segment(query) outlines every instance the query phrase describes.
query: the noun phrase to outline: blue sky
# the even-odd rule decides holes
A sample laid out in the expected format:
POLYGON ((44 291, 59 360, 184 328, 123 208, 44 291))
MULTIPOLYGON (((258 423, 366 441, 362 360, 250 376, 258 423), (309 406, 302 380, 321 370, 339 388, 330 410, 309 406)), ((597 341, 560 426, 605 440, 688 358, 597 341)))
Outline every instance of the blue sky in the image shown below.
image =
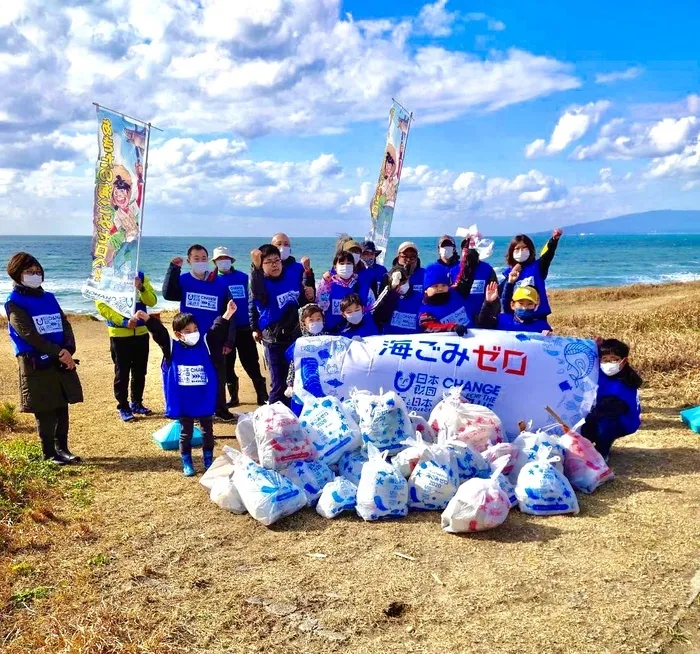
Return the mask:
POLYGON ((96 137, 93 100, 148 119, 165 129, 152 142, 144 233, 188 235, 262 235, 279 230, 295 235, 331 235, 343 230, 362 236, 368 220, 368 204, 378 172, 391 97, 400 99, 415 114, 392 231, 398 235, 434 235, 476 222, 485 234, 540 230, 637 211, 698 208, 700 197, 700 68, 695 44, 700 23, 700 5, 685 3, 682 17, 651 2, 493 2, 478 4, 449 0, 391 2, 351 0, 122 0, 112 3, 16 0, 0 16, 0 83, 7 91, 0 99, 0 233, 90 234, 96 137))

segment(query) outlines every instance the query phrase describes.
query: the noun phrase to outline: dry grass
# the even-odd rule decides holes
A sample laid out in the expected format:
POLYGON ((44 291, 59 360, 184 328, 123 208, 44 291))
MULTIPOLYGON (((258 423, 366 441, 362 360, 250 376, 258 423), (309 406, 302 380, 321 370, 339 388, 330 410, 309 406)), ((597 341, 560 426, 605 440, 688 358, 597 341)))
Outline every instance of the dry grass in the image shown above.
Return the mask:
MULTIPOLYGON (((268 530, 247 517, 224 513, 208 501, 198 482, 182 477, 174 454, 161 452, 150 441, 150 435, 164 420, 156 417, 125 426, 117 421, 112 396, 108 342, 102 326, 85 319, 74 321, 82 364, 80 372, 89 402, 72 411, 74 449, 91 460, 94 497, 87 522, 82 512, 48 535, 45 549, 17 551, 3 566, 23 564, 6 575, 10 592, 42 586, 53 589, 45 599, 35 599, 30 609, 13 608, 0 618, 0 648, 4 653, 49 652, 305 652, 379 652, 622 653, 662 651, 682 654, 697 646, 697 607, 681 613, 700 554, 700 438, 679 426, 678 408, 698 398, 698 335, 700 284, 555 294, 555 327, 563 333, 615 335, 631 342, 635 364, 649 383, 643 394, 646 421, 641 431, 623 442, 611 459, 618 478, 589 497, 581 497, 581 515, 541 519, 513 512, 504 527, 475 536, 455 537, 440 531, 438 514, 412 514, 402 521, 365 524, 352 515, 328 522, 307 509, 268 530), (388 617, 384 610, 396 602, 396 617, 388 617), (415 562, 394 556, 396 550, 412 556, 415 562), (325 553, 327 558, 309 558, 310 553, 325 553)), ((162 407, 156 352, 152 353, 146 401, 155 407, 162 407)), ((0 366, 12 366, 7 339, 0 342, 0 366)), ((253 390, 244 380, 242 399, 253 400, 253 390)), ((231 435, 232 427, 217 424, 217 436, 231 435)))

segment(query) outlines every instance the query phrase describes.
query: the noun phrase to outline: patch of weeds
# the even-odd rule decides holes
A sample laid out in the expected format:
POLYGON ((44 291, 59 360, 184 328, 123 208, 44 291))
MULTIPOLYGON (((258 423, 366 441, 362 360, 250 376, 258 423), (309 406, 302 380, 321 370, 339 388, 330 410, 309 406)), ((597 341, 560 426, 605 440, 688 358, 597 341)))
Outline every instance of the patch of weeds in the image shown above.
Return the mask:
POLYGON ((79 508, 86 508, 90 506, 93 500, 92 485, 90 481, 86 479, 78 479, 70 484, 69 489, 73 501, 79 508))
POLYGON ((30 588, 13 593, 11 597, 11 602, 17 607, 27 606, 37 599, 46 599, 54 588, 47 586, 38 586, 33 588, 30 588))
POLYGON ((15 405, 10 402, 4 401, 0 403, 0 432, 7 431, 13 431, 16 427, 18 423, 18 419, 15 405))
POLYGON ((93 556, 88 559, 88 565, 93 566, 101 566, 110 564, 112 562, 112 558, 108 554, 100 553, 93 556))
POLYGON ((10 565, 9 568, 11 572, 18 576, 24 577, 28 577, 32 576, 36 573, 36 569, 29 563, 25 561, 21 561, 10 565))

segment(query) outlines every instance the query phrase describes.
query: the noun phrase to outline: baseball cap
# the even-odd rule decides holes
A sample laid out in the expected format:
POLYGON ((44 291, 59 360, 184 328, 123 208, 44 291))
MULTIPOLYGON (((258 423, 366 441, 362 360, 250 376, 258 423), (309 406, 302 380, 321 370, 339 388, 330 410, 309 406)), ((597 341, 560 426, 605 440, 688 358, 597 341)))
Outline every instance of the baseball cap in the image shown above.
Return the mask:
POLYGON ((514 291, 512 298, 513 301, 525 300, 529 300, 536 304, 539 304, 539 295, 536 289, 532 286, 521 286, 514 291))
POLYGON ((438 247, 442 247, 442 246, 444 242, 448 242, 455 246, 455 239, 451 236, 447 234, 443 234, 438 240, 438 247))
POLYGON ((228 247, 224 246, 219 246, 214 249, 212 258, 212 262, 216 261, 219 258, 225 257, 230 258, 232 262, 236 259, 231 255, 228 247))
POLYGON ((351 239, 351 240, 346 241, 343 245, 343 251, 348 251, 355 248, 360 249, 362 249, 362 246, 356 241, 351 239))
POLYGON ((400 244, 398 248, 398 254, 400 254, 404 251, 408 249, 412 249, 416 251, 417 254, 418 252, 418 248, 417 246, 414 242, 406 241, 400 244))

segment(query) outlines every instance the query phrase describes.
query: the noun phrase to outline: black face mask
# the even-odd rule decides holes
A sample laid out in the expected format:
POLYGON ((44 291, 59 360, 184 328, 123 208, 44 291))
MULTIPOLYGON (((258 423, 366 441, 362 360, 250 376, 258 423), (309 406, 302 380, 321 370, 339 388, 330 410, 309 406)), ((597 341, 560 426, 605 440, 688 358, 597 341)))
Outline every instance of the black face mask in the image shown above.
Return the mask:
POLYGON ((425 304, 430 305, 443 305, 447 303, 449 299, 449 291, 441 293, 434 294, 431 296, 425 294, 424 299, 425 304))

